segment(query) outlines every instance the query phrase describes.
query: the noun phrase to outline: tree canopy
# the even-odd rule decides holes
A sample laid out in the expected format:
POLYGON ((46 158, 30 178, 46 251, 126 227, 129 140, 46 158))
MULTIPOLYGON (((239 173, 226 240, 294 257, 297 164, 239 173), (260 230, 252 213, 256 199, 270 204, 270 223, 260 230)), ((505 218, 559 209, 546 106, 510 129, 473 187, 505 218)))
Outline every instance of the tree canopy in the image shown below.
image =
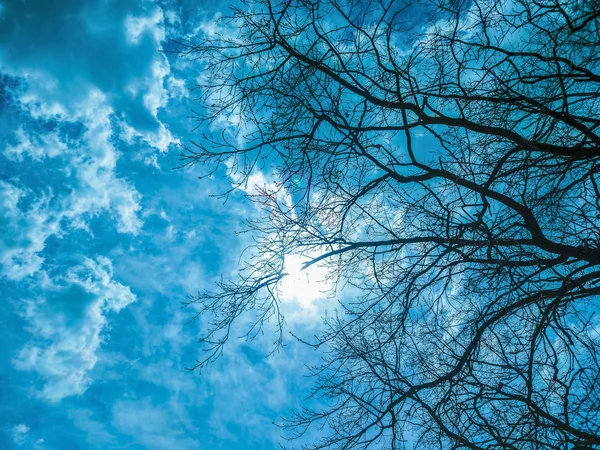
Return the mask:
POLYGON ((600 134, 600 4, 595 1, 538 0, 421 2, 321 0, 251 0, 221 20, 222 31, 185 44, 185 54, 199 60, 204 70, 196 119, 218 128, 226 117, 229 124, 219 132, 204 135, 183 153, 183 164, 203 164, 212 172, 223 166, 239 186, 258 170, 268 170, 275 182, 249 197, 264 207, 264 217, 248 224, 257 241, 246 255, 239 279, 227 280, 191 299, 199 314, 210 314, 211 326, 203 337, 207 357, 197 362, 199 368, 219 356, 233 323, 244 314, 253 318, 250 336, 270 320, 286 328, 279 308, 286 256, 302 255, 305 267, 323 265, 336 293, 351 285, 352 296, 340 296, 338 313, 325 320, 322 334, 311 344, 322 349, 323 363, 314 370, 316 393, 324 399, 322 409, 300 411, 283 424, 299 435, 309 426, 322 427, 322 439, 309 448, 362 449, 591 449, 600 444, 600 323, 595 316, 600 290, 600 134))

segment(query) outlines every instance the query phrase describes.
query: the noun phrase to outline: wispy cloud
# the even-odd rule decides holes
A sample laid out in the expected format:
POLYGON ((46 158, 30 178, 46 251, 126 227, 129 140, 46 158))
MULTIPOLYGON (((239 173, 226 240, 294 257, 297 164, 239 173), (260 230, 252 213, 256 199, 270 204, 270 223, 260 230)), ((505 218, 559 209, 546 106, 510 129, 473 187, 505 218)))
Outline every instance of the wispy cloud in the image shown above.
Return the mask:
MULTIPOLYGON (((88 373, 96 366, 97 358, 96 353, 103 341, 110 314, 117 313, 126 306, 135 301, 135 297, 129 288, 113 280, 113 272, 111 262, 102 256, 95 260, 85 259, 82 265, 71 268, 62 276, 45 280, 46 292, 53 292, 55 296, 66 295, 72 288, 78 288, 89 297, 89 301, 81 306, 82 312, 79 317, 69 316, 65 311, 61 311, 44 296, 24 302, 22 317, 26 320, 32 339, 20 352, 14 362, 16 369, 37 372, 43 379, 43 388, 36 393, 46 400, 57 401, 69 396, 83 393, 92 381, 88 373)), ((86 297, 78 295, 74 301, 84 302, 86 297)))
POLYGON ((113 110, 107 105, 105 95, 93 88, 87 95, 70 105, 61 105, 56 114, 56 108, 45 108, 47 101, 28 92, 23 93, 18 102, 22 114, 30 120, 43 120, 65 129, 77 125, 83 130, 79 136, 60 136, 58 131, 17 129, 15 136, 16 144, 7 146, 3 155, 23 168, 22 173, 33 167, 52 177, 53 183, 39 186, 39 178, 25 178, 16 173, 14 177, 0 184, 5 197, 5 236, 13 236, 0 250, 0 262, 3 267, 3 274, 13 280, 32 275, 41 268, 45 243, 50 236, 62 237, 71 229, 87 229, 89 219, 100 214, 107 213, 114 217, 116 229, 122 233, 137 234, 142 226, 140 215, 140 194, 131 183, 117 174, 116 169, 119 153, 111 142, 113 133, 112 122, 113 110))
POLYGON ((20 446, 26 443, 30 429, 26 424, 21 423, 16 425, 12 428, 12 433, 11 433, 13 441, 16 445, 20 446))
MULTIPOLYGON (((223 273, 227 276, 237 272, 237 254, 248 237, 234 235, 242 219, 258 211, 235 195, 226 205, 205 195, 230 188, 227 177, 199 184, 193 168, 174 174, 176 144, 193 139, 185 118, 189 112, 187 82, 198 76, 198 70, 159 51, 167 37, 191 35, 202 17, 214 17, 195 2, 170 1, 122 3, 108 9, 104 2, 64 3, 48 9, 41 1, 26 10, 7 5, 14 28, 3 22, 0 44, 0 71, 14 81, 1 89, 0 120, 9 118, 15 126, 0 129, 0 287, 8 293, 3 312, 15 330, 0 335, 8 344, 0 374, 8 373, 10 399, 6 406, 16 418, 6 428, 9 448, 21 442, 24 448, 121 448, 126 445, 159 448, 205 448, 275 448, 278 431, 270 426, 290 400, 289 385, 301 369, 295 359, 277 358, 255 362, 270 350, 272 334, 250 346, 240 340, 232 344, 224 360, 202 376, 186 372, 200 351, 196 341, 201 324, 185 325, 192 313, 180 306, 194 290, 205 287, 223 273), (30 52, 9 51, 10 41, 27 44, 30 52)), ((245 192, 270 182, 266 175, 255 174, 245 192)), ((201 25, 210 32, 211 19, 201 25)))

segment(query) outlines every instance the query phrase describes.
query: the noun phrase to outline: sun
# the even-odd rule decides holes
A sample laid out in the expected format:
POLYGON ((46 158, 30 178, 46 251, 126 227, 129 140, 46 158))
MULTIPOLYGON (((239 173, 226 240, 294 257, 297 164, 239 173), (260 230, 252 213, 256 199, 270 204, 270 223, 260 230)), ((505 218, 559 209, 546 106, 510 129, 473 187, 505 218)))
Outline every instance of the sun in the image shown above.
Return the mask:
POLYGON ((284 302, 294 302, 303 308, 308 309, 313 309, 316 300, 325 296, 324 291, 328 290, 328 284, 326 280, 326 269, 317 265, 309 267, 303 270, 303 264, 309 261, 310 259, 300 255, 287 255, 285 258, 284 271, 287 275, 282 280, 279 288, 284 302))
POLYGON ((302 268, 303 264, 308 260, 299 255, 289 255, 285 257, 284 272, 288 273, 290 277, 296 277, 302 272, 302 268))

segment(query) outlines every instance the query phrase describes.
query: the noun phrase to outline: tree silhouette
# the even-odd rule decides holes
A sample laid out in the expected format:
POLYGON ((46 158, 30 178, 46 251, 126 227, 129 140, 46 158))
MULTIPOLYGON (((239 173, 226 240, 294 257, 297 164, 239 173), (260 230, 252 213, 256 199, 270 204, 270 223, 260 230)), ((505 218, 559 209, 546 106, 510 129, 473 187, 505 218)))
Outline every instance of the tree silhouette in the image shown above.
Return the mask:
POLYGON ((190 300, 200 314, 209 314, 213 322, 202 340, 208 353, 194 368, 202 367, 220 354, 234 322, 243 314, 255 317, 249 335, 257 333, 269 319, 284 327, 279 307, 286 254, 306 257, 305 267, 324 265, 335 290, 352 285, 353 296, 340 298, 340 312, 325 321, 325 330, 313 345, 324 348, 322 365, 314 369, 316 394, 325 399, 322 410, 303 410, 283 424, 300 436, 308 426, 322 427, 323 438, 309 448, 367 449, 591 449, 600 446, 600 403, 598 295, 600 291, 600 165, 600 4, 596 1, 539 0, 424 2, 308 0, 256 0, 235 9, 222 23, 224 32, 185 43, 185 54, 201 61, 205 72, 200 88, 202 109, 195 115, 202 123, 229 120, 230 126, 218 135, 206 135, 183 154, 183 164, 204 164, 213 171, 224 164, 240 186, 258 169, 269 169, 276 181, 249 198, 265 207, 263 219, 248 224, 256 239, 237 280, 221 282, 215 290, 202 292, 190 300))

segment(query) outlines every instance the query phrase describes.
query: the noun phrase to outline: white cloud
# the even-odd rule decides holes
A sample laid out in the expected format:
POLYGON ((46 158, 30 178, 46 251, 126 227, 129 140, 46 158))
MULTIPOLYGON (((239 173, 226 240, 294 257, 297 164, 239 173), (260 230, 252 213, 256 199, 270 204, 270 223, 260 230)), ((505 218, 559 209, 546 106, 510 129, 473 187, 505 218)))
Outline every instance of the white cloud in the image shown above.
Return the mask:
POLYGON ((33 337, 20 352, 14 362, 15 367, 20 370, 37 372, 44 381, 43 388, 36 394, 48 401, 58 401, 66 397, 83 393, 92 381, 89 374, 97 362, 96 353, 103 341, 103 333, 108 325, 107 314, 116 313, 136 300, 129 288, 113 280, 113 271, 111 262, 107 258, 99 257, 95 260, 85 258, 83 264, 68 269, 66 273, 46 283, 46 294, 53 290, 59 295, 64 294, 69 287, 77 286, 94 299, 85 306, 80 320, 67 319, 55 306, 47 303, 44 296, 35 300, 23 301, 24 307, 22 315, 28 324, 28 329, 33 337))
POLYGON ((176 11, 172 10, 165 10, 164 13, 166 20, 172 25, 176 26, 180 26, 181 24, 181 20, 178 13, 176 11))
POLYGON ((44 259, 37 254, 43 250, 46 238, 52 234, 59 234, 59 224, 55 217, 48 213, 50 193, 41 196, 33 200, 26 212, 19 208, 19 202, 29 194, 28 190, 18 187, 11 183, 0 181, 0 198, 4 198, 3 209, 4 222, 2 226, 2 239, 0 249, 0 263, 3 267, 2 274, 6 277, 13 280, 19 280, 36 272, 40 269, 44 259))
POLYGON ((193 38, 202 34, 207 38, 212 39, 218 36, 224 36, 228 38, 235 38, 235 30, 233 26, 222 25, 224 24, 220 21, 222 14, 218 12, 211 17, 205 20, 201 21, 188 37, 193 38))
POLYGON ((83 138, 86 144, 85 151, 74 158, 71 163, 79 178, 81 187, 70 203, 68 216, 80 216, 88 212, 95 213, 95 210, 111 210, 117 217, 117 228, 119 232, 137 234, 143 224, 137 215, 141 207, 139 203, 141 197, 137 190, 126 181, 115 174, 116 165, 119 155, 110 141, 112 134, 112 127, 110 121, 113 110, 105 103, 105 97, 99 90, 92 90, 89 96, 79 106, 81 112, 75 117, 86 125, 86 131, 83 138))
POLYGON ((25 191, 7 182, 0 180, 0 191, 3 194, 0 196, 0 200, 2 203, 2 207, 5 212, 11 214, 16 210, 19 200, 25 195, 25 191))
POLYGON ((170 99, 175 98, 180 99, 188 96, 188 91, 185 85, 185 81, 172 75, 169 62, 165 55, 159 54, 152 62, 146 76, 131 81, 128 86, 129 91, 134 97, 143 92, 142 100, 145 107, 159 123, 158 128, 154 131, 146 130, 140 131, 128 125, 124 117, 121 121, 121 138, 130 145, 136 138, 140 138, 152 147, 162 152, 166 152, 172 144, 178 144, 179 140, 173 137, 169 129, 158 118, 159 110, 167 107, 170 99))
POLYGON ((135 45, 139 43, 144 34, 149 33, 157 44, 165 39, 164 16, 162 9, 156 8, 150 15, 138 17, 130 15, 126 17, 125 22, 126 37, 130 44, 135 45))
POLYGON ((106 96, 96 89, 90 89, 87 95, 77 100, 70 106, 61 105, 59 117, 47 111, 37 96, 29 92, 20 97, 23 112, 48 120, 57 118, 61 121, 82 124, 85 130, 76 142, 63 143, 56 132, 43 133, 27 132, 22 129, 16 130, 18 145, 6 148, 4 152, 7 157, 24 164, 31 164, 23 161, 26 154, 43 165, 42 158, 53 158, 52 165, 44 166, 43 171, 58 176, 52 186, 45 187, 43 191, 35 190, 27 185, 27 179, 16 178, 0 183, 4 207, 3 214, 7 220, 3 226, 3 244, 0 248, 1 274, 11 279, 18 280, 38 272, 43 262, 42 252, 49 236, 63 237, 70 229, 87 229, 89 218, 106 212, 114 217, 116 229, 121 233, 138 234, 143 223, 140 217, 140 194, 127 180, 117 175, 116 166, 120 155, 111 141, 113 131, 111 121, 113 111, 106 101, 106 96))
POLYGON ((163 55, 159 55, 152 63, 148 74, 144 79, 131 85, 132 91, 144 90, 143 100, 144 104, 150 113, 157 118, 158 110, 167 106, 169 99, 174 98, 180 99, 189 95, 183 79, 179 79, 172 75, 168 59, 163 55))
MULTIPOLYGON (((170 146, 179 144, 180 140, 174 137, 168 128, 161 122, 155 131, 143 130, 145 131, 140 131, 132 127, 122 118, 120 125, 121 129, 120 138, 125 142, 131 145, 135 143, 137 139, 140 139, 151 147, 158 150, 163 153, 169 150, 170 146)), ((156 154, 153 154, 148 157, 147 156, 143 159, 146 165, 158 166, 158 162, 156 160, 156 154)))
POLYGON ((25 153, 29 155, 35 160, 40 160, 46 157, 53 158, 59 155, 67 153, 67 145, 61 141, 59 136, 55 133, 51 133, 43 135, 27 133, 23 128, 19 128, 15 133, 18 141, 17 145, 7 147, 4 152, 6 156, 19 162, 23 161, 25 153))
MULTIPOLYGON (((184 79, 178 79, 172 74, 168 58, 163 54, 158 53, 153 60, 145 77, 133 80, 127 88, 131 94, 136 95, 140 92, 144 92, 143 97, 143 103, 153 116, 157 118, 158 110, 166 106, 170 98, 183 98, 189 95, 184 79)), ((151 15, 142 17, 128 16, 125 21, 126 34, 130 43, 138 43, 141 36, 148 31, 154 38, 156 47, 160 50, 160 43, 165 39, 166 31, 163 11, 158 7, 151 15)), ((167 19, 171 26, 169 30, 181 24, 176 12, 171 10, 167 12, 167 19)))
POLYGON ((164 55, 160 55, 153 62, 150 69, 150 74, 146 80, 147 90, 143 97, 144 104, 150 113, 155 117, 157 117, 158 109, 164 107, 167 103, 169 98, 169 94, 167 90, 164 86, 164 80, 170 72, 170 67, 168 61, 164 55))
POLYGON ((160 170, 160 166, 158 162, 158 158, 156 154, 150 154, 143 159, 144 164, 148 166, 154 167, 155 169, 160 170))
POLYGON ((167 86, 170 97, 180 99, 189 97, 189 89, 187 88, 185 80, 177 78, 173 75, 169 75, 167 79, 167 86))
POLYGON ((20 69, 11 74, 6 67, 2 69, 14 77, 18 77, 25 81, 29 87, 25 92, 22 92, 18 100, 22 105, 26 106, 27 111, 32 118, 37 119, 61 119, 68 115, 67 107, 55 98, 59 92, 59 84, 57 79, 40 70, 20 69))
POLYGON ((16 425, 12 428, 12 433, 11 433, 13 441, 16 445, 21 446, 27 441, 29 433, 30 428, 26 425, 21 423, 16 425))

